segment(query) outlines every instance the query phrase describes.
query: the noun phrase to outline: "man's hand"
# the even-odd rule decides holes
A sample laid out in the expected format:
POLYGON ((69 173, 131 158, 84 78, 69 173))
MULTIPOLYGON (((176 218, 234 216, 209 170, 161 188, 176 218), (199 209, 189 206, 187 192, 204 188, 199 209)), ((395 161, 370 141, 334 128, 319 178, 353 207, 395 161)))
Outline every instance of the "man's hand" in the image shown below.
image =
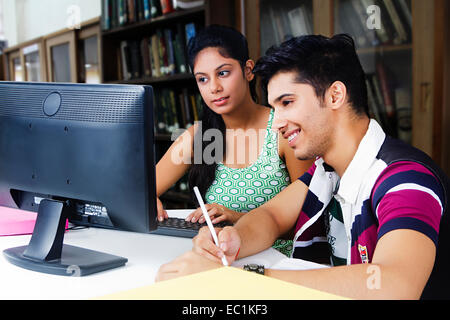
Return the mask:
POLYGON ((162 265, 158 271, 157 275, 155 279, 156 282, 160 281, 167 280, 187 275, 217 268, 223 266, 221 262, 213 261, 202 256, 192 251, 189 251, 169 263, 162 265))
POLYGON ((235 261, 241 244, 241 240, 237 231, 234 227, 216 228, 215 230, 217 234, 219 242, 219 247, 216 246, 209 230, 207 227, 202 227, 197 236, 193 240, 193 251, 204 257, 216 262, 221 263, 221 258, 225 256, 229 264, 235 261))

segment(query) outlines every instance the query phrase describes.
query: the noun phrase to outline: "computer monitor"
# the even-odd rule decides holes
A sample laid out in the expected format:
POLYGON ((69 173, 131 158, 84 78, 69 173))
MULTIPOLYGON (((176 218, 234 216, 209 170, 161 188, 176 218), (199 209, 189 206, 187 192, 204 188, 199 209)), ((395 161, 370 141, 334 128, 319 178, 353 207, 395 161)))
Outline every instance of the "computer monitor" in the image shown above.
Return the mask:
POLYGON ((157 228, 154 145, 153 92, 150 86, 123 85, 38 83, 33 82, 0 82, 0 206, 38 211, 38 215, 29 245, 5 250, 4 254, 8 261, 23 268, 59 275, 72 275, 67 271, 76 268, 80 276, 121 266, 128 262, 125 258, 63 244, 66 220, 77 213, 80 206, 106 207, 109 219, 116 229, 147 233, 157 228))

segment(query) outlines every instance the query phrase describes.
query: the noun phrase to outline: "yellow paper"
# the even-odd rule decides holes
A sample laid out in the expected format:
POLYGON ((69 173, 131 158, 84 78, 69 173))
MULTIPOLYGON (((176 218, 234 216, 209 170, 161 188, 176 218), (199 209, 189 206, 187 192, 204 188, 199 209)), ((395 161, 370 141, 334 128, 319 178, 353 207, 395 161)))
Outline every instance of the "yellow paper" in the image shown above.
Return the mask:
POLYGON ((147 299, 156 300, 258 300, 329 300, 344 299, 344 298, 334 295, 265 276, 232 267, 223 267, 216 269, 194 274, 170 280, 159 282, 152 285, 125 291, 101 297, 99 299, 126 300, 130 299, 135 300, 147 299))

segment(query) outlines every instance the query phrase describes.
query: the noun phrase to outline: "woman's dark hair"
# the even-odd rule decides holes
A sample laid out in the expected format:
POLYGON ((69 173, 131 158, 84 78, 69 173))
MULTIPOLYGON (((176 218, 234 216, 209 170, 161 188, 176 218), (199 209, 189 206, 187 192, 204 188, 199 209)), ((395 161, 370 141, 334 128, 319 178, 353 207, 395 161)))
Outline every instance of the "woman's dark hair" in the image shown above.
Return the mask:
MULTIPOLYGON (((215 25, 210 25, 201 30, 196 36, 190 39, 187 48, 188 62, 192 73, 194 70, 194 64, 198 53, 206 48, 218 48, 220 53, 223 57, 235 59, 239 62, 243 70, 249 58, 248 46, 246 38, 238 31, 230 27, 215 25)), ((188 180, 190 188, 198 186, 200 192, 204 198, 207 190, 214 180, 217 163, 208 164, 204 162, 203 156, 200 164, 194 163, 191 167, 189 173, 188 180)), ((196 132, 196 141, 202 141, 202 155, 207 145, 212 142, 207 142, 202 140, 205 131, 212 128, 219 129, 223 137, 223 147, 222 154, 225 155, 226 142, 225 137, 226 128, 222 117, 213 111, 202 101, 202 114, 200 118, 202 124, 201 129, 196 132)), ((252 98, 257 101, 255 78, 249 84, 252 98)))
POLYGON ((318 35, 310 35, 293 38, 284 42, 279 46, 274 46, 268 49, 263 57, 258 60, 253 71, 257 75, 261 77, 261 84, 266 94, 268 83, 273 76, 279 72, 286 72, 293 71, 297 72, 297 82, 311 85, 314 89, 317 97, 324 99, 326 90, 336 81, 340 81, 344 83, 347 89, 348 101, 357 115, 368 115, 367 89, 365 79, 365 74, 356 53, 354 42, 350 35, 340 34, 330 38, 318 35))

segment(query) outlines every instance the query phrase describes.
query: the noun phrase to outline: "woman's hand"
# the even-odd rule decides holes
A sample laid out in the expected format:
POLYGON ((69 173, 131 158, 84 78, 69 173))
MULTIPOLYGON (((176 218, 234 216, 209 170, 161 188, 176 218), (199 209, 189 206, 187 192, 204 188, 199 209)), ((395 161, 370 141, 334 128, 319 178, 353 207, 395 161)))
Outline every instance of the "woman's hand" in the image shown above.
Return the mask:
POLYGON ((167 213, 165 209, 164 211, 163 205, 158 196, 157 199, 157 215, 158 221, 163 221, 164 219, 168 219, 168 215, 167 213))
MULTIPOLYGON (((205 204, 205 207, 210 217, 213 224, 215 224, 224 221, 229 221, 234 224, 243 216, 243 213, 240 213, 227 208, 227 207, 214 203, 210 204, 205 204)), ((203 223, 206 222, 200 207, 187 216, 186 221, 203 223)))

